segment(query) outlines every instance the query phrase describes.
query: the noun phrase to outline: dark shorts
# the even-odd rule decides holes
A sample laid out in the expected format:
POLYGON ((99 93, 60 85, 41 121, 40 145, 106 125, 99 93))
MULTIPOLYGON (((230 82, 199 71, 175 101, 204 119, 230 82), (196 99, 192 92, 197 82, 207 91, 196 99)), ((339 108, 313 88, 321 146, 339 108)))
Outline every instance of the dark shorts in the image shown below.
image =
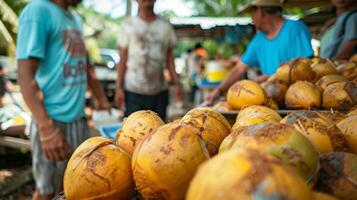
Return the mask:
POLYGON ((132 113, 141 110, 151 110, 157 113, 164 120, 166 120, 166 116, 167 108, 169 101, 169 93, 168 91, 164 91, 156 95, 143 95, 126 91, 125 92, 125 104, 126 108, 125 115, 126 117, 130 115, 132 113))

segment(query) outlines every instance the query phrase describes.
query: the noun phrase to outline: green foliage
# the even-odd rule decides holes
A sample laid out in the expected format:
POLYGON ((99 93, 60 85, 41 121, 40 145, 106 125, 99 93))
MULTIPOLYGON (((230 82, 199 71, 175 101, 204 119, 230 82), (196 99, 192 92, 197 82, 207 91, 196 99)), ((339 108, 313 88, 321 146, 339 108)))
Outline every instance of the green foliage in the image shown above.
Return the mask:
POLYGON ((245 5, 250 1, 248 0, 204 0, 206 1, 198 0, 185 0, 188 2, 193 2, 198 16, 208 16, 227 17, 236 16, 239 9, 245 5))

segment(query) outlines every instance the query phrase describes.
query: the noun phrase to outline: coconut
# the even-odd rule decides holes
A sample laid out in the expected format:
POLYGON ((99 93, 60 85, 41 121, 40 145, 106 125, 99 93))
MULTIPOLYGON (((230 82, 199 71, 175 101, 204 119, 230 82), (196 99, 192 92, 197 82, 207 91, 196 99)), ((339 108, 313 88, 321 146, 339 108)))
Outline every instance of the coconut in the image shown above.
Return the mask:
POLYGON ((349 61, 352 62, 357 63, 357 54, 355 54, 352 56, 351 57, 349 61))
POLYGON ((293 83, 299 80, 303 80, 310 81, 314 80, 315 76, 314 72, 311 67, 312 62, 311 60, 299 58, 284 64, 279 67, 275 74, 277 79, 279 79, 289 83, 293 83))
POLYGON ((84 199, 111 199, 128 200, 133 196, 134 188, 134 183, 132 179, 131 163, 130 156, 110 140, 102 137, 93 137, 82 143, 74 152, 69 161, 64 176, 64 191, 65 195, 68 200, 75 199, 75 200, 84 199))
POLYGON ((308 138, 317 149, 321 153, 326 153, 334 151, 348 151, 347 143, 346 139, 342 133, 338 130, 333 121, 328 118, 324 115, 317 112, 309 111, 311 112, 298 112, 292 113, 286 116, 281 122, 292 125, 300 132, 308 138))
POLYGON ((275 111, 269 108, 262 106, 250 106, 240 111, 236 119, 236 121, 232 129, 235 130, 239 129, 241 127, 246 127, 260 123, 265 122, 278 122, 282 119, 279 114, 275 111))
POLYGON ((342 64, 337 67, 337 71, 343 76, 347 78, 348 80, 352 81, 356 79, 357 77, 357 64, 355 63, 350 62, 342 64))
POLYGON ((329 62, 327 61, 329 60, 319 57, 315 57, 311 59, 312 63, 312 65, 317 64, 321 64, 329 62))
POLYGON ((227 94, 227 103, 235 109, 240 109, 247 106, 252 105, 261 105, 265 102, 266 98, 265 92, 264 91, 259 84, 253 81, 249 80, 243 80, 237 82, 230 87, 227 94))
POLYGON ((339 200, 333 196, 323 193, 319 192, 313 192, 313 196, 314 198, 312 199, 317 200, 339 200))
POLYGON ((314 82, 321 78, 322 77, 326 75, 333 74, 338 74, 336 67, 332 62, 329 61, 325 63, 315 64, 311 66, 313 71, 314 71, 315 75, 315 80, 314 82))
POLYGON ((277 104, 281 106, 284 105, 284 100, 285 94, 288 88, 288 86, 287 82, 278 79, 274 79, 276 80, 273 80, 262 83, 262 86, 266 93, 268 97, 274 100, 277 104))
POLYGON ((319 168, 318 154, 312 143, 291 125, 270 122, 268 123, 263 123, 251 126, 242 131, 231 144, 231 148, 256 148, 271 154, 282 160, 284 163, 289 165, 295 169, 297 173, 301 175, 308 183, 313 183, 317 176, 319 168))
POLYGON ((296 109, 304 109, 319 108, 321 103, 321 93, 317 87, 311 83, 306 81, 298 81, 290 86, 287 91, 285 97, 285 104, 287 108, 296 109))
POLYGON ((331 109, 330 108, 338 110, 349 110, 354 106, 356 105, 357 101, 357 85, 350 82, 340 82, 329 85, 325 90, 324 90, 322 98, 322 106, 327 109, 331 109))
POLYGON ((255 149, 234 149, 218 155, 201 165, 190 185, 186 198, 186 200, 208 200, 227 199, 231 200, 254 199, 286 199, 303 200, 312 199, 312 194, 302 178, 296 174, 292 169, 286 166, 273 156, 255 149))
POLYGON ((357 115, 357 107, 353 108, 348 114, 348 116, 350 116, 357 115))
POLYGON ((219 147, 221 143, 224 139, 231 131, 231 127, 229 123, 223 115, 209 108, 195 108, 187 113, 181 120, 182 123, 190 125, 199 130, 201 138, 207 143, 207 147, 209 151, 211 156, 215 155, 218 151, 219 147))
POLYGON ((116 143, 131 155, 133 152, 137 144, 148 135, 152 131, 161 126, 165 124, 160 117, 155 112, 148 110, 142 110, 144 111, 139 111, 132 113, 129 117, 124 120, 122 127, 118 131, 116 135, 116 143))
POLYGON ((346 137, 347 143, 351 152, 357 154, 357 115, 352 115, 341 121, 336 125, 338 128, 344 135, 346 137))
POLYGON ((347 82, 348 80, 344 77, 340 75, 331 74, 333 75, 328 75, 324 76, 318 80, 315 84, 320 90, 322 93, 326 88, 326 87, 330 85, 331 84, 339 82, 347 82))
POLYGON ((226 101, 222 101, 220 102, 219 102, 212 107, 212 109, 217 111, 220 112, 226 112, 234 110, 226 101))
POLYGON ((355 154, 342 152, 334 152, 321 156, 321 167, 320 176, 317 185, 317 189, 324 192, 331 193, 335 196, 340 199, 349 200, 353 200, 357 199, 357 157, 355 154))
POLYGON ((200 134, 198 130, 189 125, 174 123, 170 123, 159 128, 154 131, 140 143, 134 152, 132 160, 132 170, 136 187, 144 199, 160 199, 179 200, 184 199, 185 194, 190 182, 194 175, 198 166, 209 158, 209 154, 204 142, 200 137, 200 134))
POLYGON ((243 132, 247 127, 240 127, 236 129, 232 129, 232 132, 225 138, 221 144, 219 149, 219 153, 222 153, 230 149, 231 148, 231 144, 236 140, 237 136, 243 132))

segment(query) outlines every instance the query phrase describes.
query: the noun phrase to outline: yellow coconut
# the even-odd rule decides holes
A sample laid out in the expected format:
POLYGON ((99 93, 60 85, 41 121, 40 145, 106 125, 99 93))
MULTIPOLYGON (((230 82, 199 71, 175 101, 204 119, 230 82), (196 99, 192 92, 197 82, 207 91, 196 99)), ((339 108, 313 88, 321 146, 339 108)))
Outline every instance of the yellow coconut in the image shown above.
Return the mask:
POLYGON ((348 60, 335 60, 333 61, 336 66, 339 66, 346 63, 350 63, 349 62, 348 60))
POLYGON ((308 200, 312 200, 312 194, 302 178, 293 172, 289 167, 284 165, 276 158, 268 154, 255 149, 234 149, 218 155, 201 165, 190 185, 186 198, 186 200, 215 200, 219 199, 240 200, 269 199, 283 199, 308 200))
POLYGON ((250 106, 240 111, 238 115, 235 123, 232 129, 236 130, 240 127, 246 127, 260 123, 265 122, 280 122, 282 118, 280 116, 276 111, 266 107, 262 106, 258 106, 254 105, 255 106, 250 106))
POLYGON ((282 123, 290 124, 294 126, 297 130, 306 136, 314 145, 320 153, 326 153, 334 151, 347 151, 348 149, 346 138, 344 136, 337 128, 334 124, 334 122, 329 119, 325 116, 317 112, 298 112, 292 113, 286 116, 281 122, 282 123))
POLYGON ((183 124, 171 123, 157 129, 140 143, 134 152, 132 160, 132 167, 135 184, 137 189, 145 200, 155 199, 178 200, 184 199, 189 183, 193 177, 198 166, 210 157, 204 142, 199 136, 199 131, 191 126, 183 124))
POLYGON ((322 106, 327 109, 345 110, 349 110, 356 105, 357 101, 357 85, 350 82, 339 82, 330 85, 324 90, 322 98, 322 106))
POLYGON ((181 120, 182 123, 190 125, 199 130, 201 138, 207 143, 207 147, 211 156, 215 155, 218 151, 219 147, 221 143, 224 139, 231 131, 231 127, 229 123, 222 114, 219 113, 210 108, 195 108, 187 113, 181 120))
POLYGON ((287 91, 285 97, 285 104, 287 108, 296 109, 304 109, 319 108, 321 104, 321 93, 317 87, 311 83, 306 81, 298 81, 290 86, 287 91))
POLYGON ((355 108, 351 110, 348 114, 348 116, 350 116, 357 115, 357 107, 355 107, 355 108))
POLYGON ((318 192, 313 192, 313 196, 314 198, 312 199, 317 200, 339 200, 335 197, 324 193, 318 192))
POLYGON ((227 95, 227 103, 235 109, 240 109, 246 106, 253 105, 261 105, 265 102, 266 96, 264 91, 259 84, 253 81, 249 80, 244 80, 236 82, 233 86, 232 85, 229 89, 227 95))
POLYGON ((347 200, 356 200, 357 198, 357 155, 351 153, 339 152, 334 152, 321 156, 321 167, 320 176, 317 185, 317 190, 331 193, 335 196, 340 199, 347 200))
POLYGON ((288 88, 288 83, 282 80, 276 79, 274 80, 273 80, 262 83, 262 86, 266 93, 268 97, 274 100, 277 104, 281 106, 285 104, 284 103, 285 94, 288 88))
POLYGON ((336 125, 338 128, 344 135, 346 137, 347 143, 351 152, 357 154, 357 115, 352 115, 341 121, 336 125))
POLYGON ((329 61, 325 63, 315 64, 311 66, 313 71, 314 71, 315 75, 315 80, 314 82, 321 78, 322 77, 326 75, 334 74, 338 74, 336 67, 331 61, 329 61))
POLYGON ((338 66, 337 69, 340 74, 345 77, 349 80, 351 81, 355 79, 357 76, 357 64, 352 62, 347 62, 349 63, 345 63, 338 66))
POLYGON ((357 54, 355 54, 352 56, 351 57, 349 61, 352 62, 353 62, 357 63, 357 54))
POLYGON ((127 118, 125 120, 121 128, 117 133, 116 139, 116 143, 131 155, 133 152, 137 144, 148 135, 152 131, 161 126, 165 124, 160 117, 156 113, 149 110, 144 110, 142 111, 138 111, 133 113, 127 118))
POLYGON ((339 82, 344 82, 349 81, 344 77, 340 75, 332 74, 330 75, 328 75, 324 76, 318 80, 315 84, 320 90, 322 93, 326 88, 326 87, 330 85, 331 84, 339 82))
POLYGON ((124 200, 128 200, 132 198, 134 190, 134 183, 132 179, 131 162, 129 155, 108 139, 100 137, 95 137, 87 140, 79 146, 69 160, 64 177, 64 192, 68 200, 93 199, 105 199, 109 200, 113 199, 124 200))
POLYGON ((220 102, 219 102, 212 107, 212 109, 216 111, 221 112, 233 111, 234 110, 226 101, 222 101, 220 102))
POLYGON ((278 158, 295 169, 297 173, 301 175, 307 182, 313 184, 313 181, 316 180, 319 168, 318 153, 313 145, 306 137, 296 130, 293 126, 274 122, 274 123, 268 122, 270 123, 263 123, 251 126, 247 128, 238 135, 233 143, 231 143, 231 148, 255 148, 271 154, 278 158))
POLYGON ((312 65, 316 64, 320 64, 328 62, 328 60, 320 57, 315 57, 311 59, 312 63, 312 65))
POLYGON ((266 100, 263 104, 263 106, 267 107, 274 110, 278 110, 279 108, 278 104, 272 99, 270 98, 266 98, 266 100))
POLYGON ((222 153, 230 149, 231 148, 231 144, 236 141, 237 136, 242 132, 248 127, 240 127, 236 129, 232 129, 232 131, 222 142, 219 149, 219 153, 222 153))
POLYGON ((311 60, 299 58, 284 64, 279 67, 275 74, 277 79, 279 79, 289 83, 293 83, 299 80, 303 80, 310 81, 314 80, 315 76, 315 74, 311 67, 312 62, 311 60))

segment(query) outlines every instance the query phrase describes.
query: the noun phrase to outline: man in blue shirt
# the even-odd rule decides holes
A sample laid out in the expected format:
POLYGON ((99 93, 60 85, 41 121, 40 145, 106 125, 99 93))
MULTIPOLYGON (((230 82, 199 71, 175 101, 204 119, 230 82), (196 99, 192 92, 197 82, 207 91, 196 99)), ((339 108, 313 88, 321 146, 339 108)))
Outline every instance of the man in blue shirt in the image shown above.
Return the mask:
POLYGON ((63 174, 69 157, 80 143, 90 136, 84 113, 85 103, 85 94, 88 84, 97 100, 97 109, 110 109, 110 105, 107 100, 94 73, 93 67, 89 65, 87 52, 83 40, 81 19, 73 12, 69 11, 69 6, 77 5, 81 0, 33 0, 24 8, 19 20, 19 29, 17 41, 17 51, 19 83, 23 97, 33 116, 34 120, 30 128, 33 172, 36 183, 36 191, 32 199, 51 199, 55 193, 62 190, 63 174))
POLYGON ((252 12, 252 20, 258 32, 253 39, 244 53, 236 67, 232 69, 230 73, 220 86, 217 87, 207 99, 208 103, 210 104, 227 90, 234 83, 241 78, 247 71, 249 67, 260 67, 262 74, 262 76, 257 77, 255 81, 260 82, 265 81, 270 75, 274 73, 281 64, 297 57, 313 57, 313 50, 311 44, 311 36, 307 27, 302 22, 285 19, 282 15, 282 6, 279 0, 254 0, 243 10, 252 12))

